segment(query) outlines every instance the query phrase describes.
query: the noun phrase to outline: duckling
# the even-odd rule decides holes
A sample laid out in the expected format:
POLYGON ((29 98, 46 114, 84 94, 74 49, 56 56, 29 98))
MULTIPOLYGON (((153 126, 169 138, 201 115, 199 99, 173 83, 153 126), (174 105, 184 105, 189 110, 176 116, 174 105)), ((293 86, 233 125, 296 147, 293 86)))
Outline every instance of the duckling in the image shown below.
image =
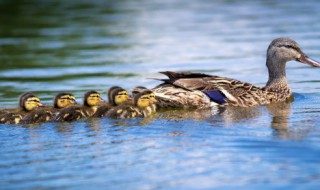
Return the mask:
POLYGON ((1 115, 0 118, 0 123, 5 124, 18 124, 22 122, 25 116, 26 116, 31 113, 37 114, 37 117, 33 118, 33 120, 37 120, 38 118, 44 116, 42 115, 47 113, 37 112, 37 108, 41 106, 44 106, 40 103, 40 99, 36 96, 29 92, 20 96, 19 101, 19 103, 20 109, 14 110, 11 112, 6 113, 1 115))
POLYGON ((25 93, 21 95, 20 94, 19 101, 19 107, 17 108, 8 108, 0 110, 0 115, 2 115, 8 113, 15 113, 21 111, 21 106, 20 108, 21 102, 24 97, 25 96, 29 94, 31 94, 31 92, 26 92, 28 93, 25 93))
POLYGON ((63 93, 58 93, 55 97, 53 103, 53 107, 50 106, 48 107, 43 108, 49 110, 53 113, 56 114, 63 108, 65 108, 75 104, 77 104, 75 96, 73 94, 65 92, 61 92, 63 93))
POLYGON ((121 119, 130 118, 141 117, 145 117, 149 116, 154 113, 151 105, 157 102, 152 91, 148 90, 145 90, 135 95, 134 100, 130 102, 125 103, 111 109, 107 112, 105 116, 107 117, 121 119))
POLYGON ((120 105, 125 102, 129 100, 130 97, 129 96, 128 92, 122 88, 118 86, 113 86, 115 87, 111 87, 108 91, 108 99, 109 103, 105 103, 99 106, 97 110, 93 116, 91 117, 102 117, 113 107, 120 105))
MULTIPOLYGON (((149 89, 143 86, 138 86, 134 88, 133 87, 132 94, 133 97, 137 94, 145 90, 149 90, 149 89)), ((150 97, 151 101, 156 102, 157 102, 156 97, 154 93, 150 93, 150 97)), ((156 104, 152 104, 151 106, 153 114, 154 113, 155 113, 157 108, 156 104)))
POLYGON ((133 88, 132 93, 132 97, 133 97, 137 94, 145 90, 147 90, 147 88, 143 86, 137 86, 133 88))
POLYGON ((78 120, 82 118, 91 117, 97 110, 97 105, 100 103, 104 103, 104 101, 101 97, 99 93, 96 91, 87 91, 89 92, 85 93, 83 101, 83 105, 75 105, 64 108, 58 113, 54 120, 59 122, 66 121, 71 121, 78 120))

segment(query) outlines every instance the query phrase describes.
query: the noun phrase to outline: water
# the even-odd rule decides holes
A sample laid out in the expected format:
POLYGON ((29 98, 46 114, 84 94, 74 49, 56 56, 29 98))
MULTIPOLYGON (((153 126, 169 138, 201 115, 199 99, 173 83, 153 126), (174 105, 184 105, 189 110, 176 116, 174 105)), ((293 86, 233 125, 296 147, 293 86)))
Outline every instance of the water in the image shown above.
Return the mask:
MULTIPOLYGON (((152 87, 160 83, 147 78, 163 77, 156 72, 165 70, 201 72, 234 78, 263 86, 267 79, 265 60, 266 49, 272 39, 282 36, 290 37, 298 42, 306 54, 320 61, 320 2, 315 0, 307 1, 219 1, 149 0, 129 1, 82 1, 72 2, 58 1, 54 3, 33 0, 26 2, 0 1, 0 103, 2 108, 16 106, 17 98, 22 92, 33 91, 47 104, 52 103, 52 98, 58 91, 72 91, 80 99, 85 91, 95 89, 103 93, 111 86, 118 85, 130 90, 137 85, 152 87)), ((287 66, 288 80, 294 93, 294 102, 251 108, 229 108, 225 110, 179 111, 168 111, 160 114, 155 118, 124 121, 104 119, 93 119, 70 123, 48 123, 36 126, 0 125, 0 189, 86 189, 90 188, 111 189, 210 189, 214 188, 229 189, 318 189, 320 185, 320 131, 319 127, 320 93, 319 69, 291 61, 287 66)))

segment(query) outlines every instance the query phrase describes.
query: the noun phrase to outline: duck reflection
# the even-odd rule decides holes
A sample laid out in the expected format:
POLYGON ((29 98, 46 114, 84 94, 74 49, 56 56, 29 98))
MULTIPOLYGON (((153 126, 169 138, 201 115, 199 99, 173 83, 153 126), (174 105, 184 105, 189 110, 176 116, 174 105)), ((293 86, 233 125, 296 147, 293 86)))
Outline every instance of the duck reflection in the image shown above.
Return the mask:
POLYGON ((266 106, 268 110, 272 116, 271 127, 275 130, 273 131, 274 135, 275 136, 276 136, 282 139, 287 139, 292 138, 289 132, 288 124, 288 120, 289 116, 291 113, 291 105, 294 100, 294 96, 292 95, 290 98, 283 102, 274 103, 266 106))
POLYGON ((289 117, 291 113, 291 108, 294 98, 292 95, 287 101, 269 104, 270 105, 251 107, 247 108, 239 107, 227 106, 222 108, 216 109, 189 110, 182 109, 180 110, 170 110, 160 111, 159 114, 158 119, 175 120, 185 120, 206 121, 212 123, 213 126, 228 127, 234 126, 237 123, 242 123, 243 125, 262 126, 266 126, 267 118, 264 119, 259 117, 272 117, 271 118, 270 126, 273 130, 273 135, 281 139, 288 139, 297 138, 297 134, 292 133, 289 129, 288 125, 289 117), (255 119, 259 118, 259 120, 255 119))
POLYGON ((171 120, 186 120, 205 121, 209 121, 213 116, 218 114, 224 111, 223 109, 165 109, 167 110, 162 110, 158 112, 158 119, 171 120))

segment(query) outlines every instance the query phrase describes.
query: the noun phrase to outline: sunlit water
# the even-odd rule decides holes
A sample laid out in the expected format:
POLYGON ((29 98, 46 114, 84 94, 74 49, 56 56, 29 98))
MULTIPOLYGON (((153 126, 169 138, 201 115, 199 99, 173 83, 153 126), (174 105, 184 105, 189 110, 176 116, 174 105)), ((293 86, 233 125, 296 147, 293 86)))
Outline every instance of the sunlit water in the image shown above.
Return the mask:
MULTIPOLYGON (((262 87, 267 79, 265 60, 266 49, 273 38, 284 36, 290 37, 298 41, 305 53, 320 61, 320 1, 309 1, 205 1, 166 0, 112 1, 101 3, 97 1, 78 1, 74 3, 63 1, 51 3, 41 0, 27 3, 0 0, 0 102, 2 108, 16 106, 17 98, 22 92, 33 91, 47 104, 51 103, 54 95, 61 91, 71 91, 80 99, 85 91, 95 89, 103 93, 111 86, 120 85, 130 90, 137 85, 152 87, 160 83, 147 78, 163 77, 156 72, 164 70, 204 72, 239 79, 262 87)), ((287 66, 288 79, 294 93, 294 102, 251 108, 228 108, 224 110, 176 111, 164 112, 153 118, 124 121, 104 119, 93 119, 70 123, 48 123, 36 126, 0 125, 0 189, 86 189, 90 188, 113 189, 207 189, 217 188, 228 189, 281 189, 320 189, 320 130, 319 126, 320 94, 320 70, 295 62, 290 62, 287 66)))

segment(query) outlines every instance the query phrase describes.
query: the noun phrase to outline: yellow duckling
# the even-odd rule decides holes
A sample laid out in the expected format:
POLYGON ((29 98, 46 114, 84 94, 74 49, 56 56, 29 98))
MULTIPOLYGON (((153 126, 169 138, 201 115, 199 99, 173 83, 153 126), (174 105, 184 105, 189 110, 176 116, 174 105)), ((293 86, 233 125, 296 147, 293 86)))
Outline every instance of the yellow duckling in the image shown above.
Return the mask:
POLYGON ((22 93, 24 94, 20 95, 19 99, 19 107, 17 108, 11 108, 1 109, 0 111, 0 115, 2 115, 8 113, 15 113, 21 111, 22 109, 20 106, 21 105, 23 105, 21 103, 25 95, 26 96, 29 94, 33 94, 30 92, 26 92, 28 93, 22 93))
POLYGON ((91 117, 97 110, 97 106, 102 103, 104 103, 104 101, 101 97, 99 93, 96 91, 87 91, 89 92, 85 93, 83 101, 83 105, 77 105, 71 106, 64 108, 59 112, 54 120, 59 122, 66 121, 71 121, 78 120, 82 118, 91 117))
POLYGON ((91 117, 103 117, 111 108, 122 104, 129 100, 130 97, 129 96, 128 92, 122 88, 118 86, 113 86, 115 87, 111 87, 108 91, 108 97, 109 103, 105 103, 99 106, 97 110, 93 116, 91 117))
MULTIPOLYGON (((135 97, 135 95, 145 90, 149 90, 145 87, 143 86, 135 86, 137 87, 133 88, 132 92, 132 96, 135 97)), ((150 93, 150 100, 154 102, 157 102, 156 97, 154 93, 150 93)), ((157 109, 157 108, 156 104, 152 104, 151 106, 153 114, 154 113, 155 113, 157 109)))
POLYGON ((156 103, 156 100, 152 91, 149 90, 145 90, 135 95, 133 102, 132 101, 118 106, 111 109, 107 112, 105 116, 107 117, 121 119, 130 118, 141 117, 145 117, 149 116, 154 113, 152 106, 152 105, 156 103))
MULTIPOLYGON (((62 92, 63 93, 58 93, 55 97, 53 102, 53 106, 46 106, 42 107, 42 110, 48 111, 52 113, 52 117, 50 117, 49 121, 53 121, 54 119, 61 109, 71 106, 76 104, 76 99, 74 95, 70 93, 62 92)), ((24 118, 24 120, 26 119, 28 118, 24 118)))
POLYGON ((20 109, 12 109, 12 112, 5 113, 0 116, 0 123, 5 124, 12 124, 27 123, 24 119, 24 118, 30 114, 34 114, 34 117, 29 121, 28 119, 28 123, 30 122, 37 122, 38 120, 42 120, 48 115, 50 115, 50 111, 49 113, 43 112, 42 111, 37 109, 38 107, 42 106, 38 97, 29 92, 20 96, 19 101, 19 103, 20 109))

